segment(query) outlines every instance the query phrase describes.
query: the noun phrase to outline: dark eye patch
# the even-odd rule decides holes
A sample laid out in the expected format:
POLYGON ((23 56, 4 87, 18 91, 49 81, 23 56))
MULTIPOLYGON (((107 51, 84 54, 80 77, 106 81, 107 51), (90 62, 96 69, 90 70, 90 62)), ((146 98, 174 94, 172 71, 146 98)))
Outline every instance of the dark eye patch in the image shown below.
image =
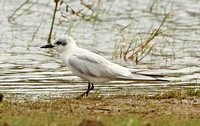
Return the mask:
POLYGON ((64 45, 62 46, 66 45, 66 42, 58 41, 55 43, 58 45, 64 45))
POLYGON ((61 45, 62 43, 63 42, 59 41, 55 43, 58 45, 61 45))

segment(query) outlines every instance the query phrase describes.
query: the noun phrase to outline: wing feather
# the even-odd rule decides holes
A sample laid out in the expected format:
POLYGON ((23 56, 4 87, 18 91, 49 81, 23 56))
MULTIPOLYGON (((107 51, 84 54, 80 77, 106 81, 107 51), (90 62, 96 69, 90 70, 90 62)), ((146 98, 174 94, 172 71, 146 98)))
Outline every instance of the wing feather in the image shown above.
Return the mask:
POLYGON ((102 57, 98 55, 94 55, 96 54, 90 52, 89 54, 74 54, 70 57, 68 62, 69 64, 72 68, 74 70, 80 74, 82 74, 93 77, 100 77, 107 78, 105 77, 115 78, 116 75, 118 75, 117 71, 113 70, 111 66, 111 63, 102 57))

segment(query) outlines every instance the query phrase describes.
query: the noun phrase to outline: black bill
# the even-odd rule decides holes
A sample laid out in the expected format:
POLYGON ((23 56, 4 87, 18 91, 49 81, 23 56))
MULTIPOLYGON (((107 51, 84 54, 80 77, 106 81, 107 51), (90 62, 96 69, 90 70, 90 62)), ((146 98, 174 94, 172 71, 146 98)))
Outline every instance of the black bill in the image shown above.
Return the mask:
POLYGON ((41 48, 51 48, 55 47, 51 44, 46 45, 39 47, 41 48))

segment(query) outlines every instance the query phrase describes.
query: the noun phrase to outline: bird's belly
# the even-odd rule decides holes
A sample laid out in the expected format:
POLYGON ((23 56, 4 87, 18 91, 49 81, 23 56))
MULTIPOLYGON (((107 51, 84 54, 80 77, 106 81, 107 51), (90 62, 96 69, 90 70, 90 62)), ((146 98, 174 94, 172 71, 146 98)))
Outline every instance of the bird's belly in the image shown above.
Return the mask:
POLYGON ((93 83, 97 83, 110 81, 110 79, 108 78, 102 78, 98 77, 86 76, 84 74, 82 79, 88 80, 89 81, 93 83))
POLYGON ((106 82, 111 80, 109 78, 105 78, 99 77, 88 76, 84 74, 81 74, 81 73, 77 71, 72 68, 68 67, 74 74, 82 79, 89 81, 93 83, 106 82))

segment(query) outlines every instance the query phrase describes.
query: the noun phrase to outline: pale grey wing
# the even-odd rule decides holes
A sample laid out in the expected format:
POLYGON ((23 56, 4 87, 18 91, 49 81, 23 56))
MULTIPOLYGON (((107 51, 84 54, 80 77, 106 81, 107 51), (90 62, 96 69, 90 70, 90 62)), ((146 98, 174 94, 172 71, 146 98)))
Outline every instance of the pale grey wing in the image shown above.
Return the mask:
POLYGON ((69 58, 68 62, 71 68, 74 71, 79 74, 80 74, 93 77, 106 78, 124 80, 133 80, 140 81, 138 80, 147 81, 154 81, 158 80, 162 81, 164 80, 157 79, 153 77, 146 75, 139 74, 130 72, 121 66, 115 64, 115 65, 112 64, 108 61, 102 57, 94 53, 88 52, 83 52, 85 53, 80 53, 74 54, 69 58))
POLYGON ((89 52, 88 54, 82 53, 84 54, 78 53, 79 54, 74 54, 70 57, 68 62, 72 69, 80 74, 81 74, 93 77, 107 78, 107 77, 111 78, 115 78, 118 74, 116 71, 111 68, 109 62, 107 60, 100 56, 96 54, 89 52))

